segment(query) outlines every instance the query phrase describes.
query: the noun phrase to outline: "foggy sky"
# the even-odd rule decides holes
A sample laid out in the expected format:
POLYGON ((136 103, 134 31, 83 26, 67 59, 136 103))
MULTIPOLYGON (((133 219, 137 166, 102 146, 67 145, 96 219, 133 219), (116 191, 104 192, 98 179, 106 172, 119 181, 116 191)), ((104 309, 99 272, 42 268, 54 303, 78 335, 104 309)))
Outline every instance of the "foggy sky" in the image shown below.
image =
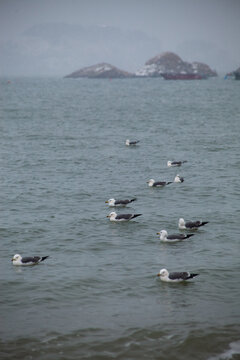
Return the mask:
POLYGON ((137 68, 150 58, 164 51, 174 51, 186 61, 204 61, 213 68, 221 72, 234 70, 240 66, 240 0, 38 0, 0 0, 0 75, 58 75, 63 76, 83 66, 87 66, 101 61, 105 61, 135 72, 137 68), (73 25, 81 25, 87 32, 89 28, 95 26, 115 28, 119 30, 118 37, 122 30, 126 39, 136 31, 137 42, 128 58, 130 44, 126 44, 125 49, 123 39, 118 54, 114 57, 115 49, 111 51, 112 44, 114 44, 114 37, 104 46, 98 47, 99 39, 96 38, 96 44, 91 40, 91 47, 87 45, 88 35, 85 42, 79 42, 80 51, 78 47, 77 39, 65 39, 65 43, 58 40, 58 48, 49 42, 47 38, 41 38, 25 32, 39 23, 43 28, 45 23, 57 23, 73 25), (140 38, 142 33, 145 37, 142 46, 140 38), (64 53, 64 46, 66 42, 68 54, 64 53), (24 52, 26 56, 26 66, 24 66, 24 52))

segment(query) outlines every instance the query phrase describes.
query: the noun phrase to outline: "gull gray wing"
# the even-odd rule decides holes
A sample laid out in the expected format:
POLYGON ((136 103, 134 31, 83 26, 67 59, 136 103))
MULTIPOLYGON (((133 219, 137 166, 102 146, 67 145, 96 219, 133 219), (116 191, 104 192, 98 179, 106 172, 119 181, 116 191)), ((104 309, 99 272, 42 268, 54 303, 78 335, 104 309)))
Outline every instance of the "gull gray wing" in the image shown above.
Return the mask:
POLYGON ((39 256, 36 256, 32 257, 23 257, 22 259, 22 263, 31 263, 29 262, 35 263, 39 262, 41 259, 39 256))

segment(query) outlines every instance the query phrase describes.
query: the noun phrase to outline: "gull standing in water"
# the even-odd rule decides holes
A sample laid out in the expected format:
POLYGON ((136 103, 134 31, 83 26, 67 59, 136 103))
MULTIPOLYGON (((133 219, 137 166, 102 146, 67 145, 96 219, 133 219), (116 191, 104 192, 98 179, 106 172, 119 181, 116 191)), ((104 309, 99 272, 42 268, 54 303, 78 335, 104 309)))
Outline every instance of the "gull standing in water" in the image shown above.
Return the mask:
POLYGON ((199 275, 199 274, 187 272, 170 272, 169 274, 168 270, 164 269, 161 269, 157 275, 158 276, 159 276, 162 281, 169 282, 180 282, 188 280, 194 277, 199 275))
POLYGON ((184 178, 182 176, 181 178, 179 174, 177 174, 174 179, 175 184, 176 183, 180 183, 184 182, 184 178))
POLYGON ((106 203, 111 207, 121 206, 125 206, 130 203, 138 199, 135 198, 123 200, 117 200, 113 198, 110 199, 104 202, 106 203))
POLYGON ((119 221, 117 222, 124 221, 128 221, 133 219, 137 217, 143 215, 141 214, 117 214, 116 212, 112 212, 108 215, 107 216, 110 220, 111 221, 119 221))
POLYGON ((194 236, 194 234, 170 234, 169 236, 166 230, 162 230, 159 232, 157 232, 157 235, 160 235, 160 240, 164 242, 175 242, 184 240, 192 236, 194 236))
POLYGON ((173 182, 161 181, 156 181, 153 179, 148 180, 147 182, 150 188, 151 187, 162 187, 166 185, 170 184, 173 182))
POLYGON ((23 266, 30 265, 34 265, 38 264, 48 258, 50 256, 38 257, 40 256, 28 257, 22 257, 21 255, 17 254, 16 255, 15 254, 11 260, 14 266, 15 265, 25 265, 23 266))
POLYGON ((183 161, 167 161, 167 165, 168 167, 172 167, 181 166, 182 164, 188 162, 185 160, 183 161))
POLYGON ((125 146, 130 146, 135 145, 141 141, 138 140, 134 141, 130 141, 128 138, 125 143, 127 145, 125 146))
POLYGON ((188 230, 196 230, 200 227, 203 226, 209 222, 207 221, 194 221, 184 222, 186 221, 182 218, 180 218, 178 224, 179 229, 183 230, 187 229, 188 230))

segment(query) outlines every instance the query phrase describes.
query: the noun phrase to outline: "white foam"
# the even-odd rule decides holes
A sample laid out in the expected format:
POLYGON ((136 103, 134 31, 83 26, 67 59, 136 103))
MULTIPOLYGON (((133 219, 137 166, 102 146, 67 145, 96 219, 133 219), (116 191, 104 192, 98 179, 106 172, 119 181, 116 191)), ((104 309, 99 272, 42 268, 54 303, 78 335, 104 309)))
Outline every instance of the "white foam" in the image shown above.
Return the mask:
POLYGON ((223 352, 223 353, 209 358, 208 360, 229 360, 233 358, 233 355, 237 355, 238 353, 240 356, 240 340, 238 341, 236 341, 229 344, 230 349, 227 350, 223 352))

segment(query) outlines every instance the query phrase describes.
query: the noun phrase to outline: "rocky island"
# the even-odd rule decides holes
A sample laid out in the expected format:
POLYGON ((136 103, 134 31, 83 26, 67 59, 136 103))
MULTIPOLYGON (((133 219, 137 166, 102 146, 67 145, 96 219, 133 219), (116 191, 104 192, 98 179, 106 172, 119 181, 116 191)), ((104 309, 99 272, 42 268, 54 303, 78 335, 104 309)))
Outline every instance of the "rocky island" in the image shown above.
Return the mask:
POLYGON ((237 69, 226 74, 224 78, 227 79, 231 79, 240 80, 240 67, 238 68, 237 69))
POLYGON ((238 68, 234 71, 231 73, 235 78, 235 80, 240 80, 240 67, 238 68))
POLYGON ((236 80, 240 80, 240 67, 232 73, 234 74, 236 80))
POLYGON ((193 79, 205 79, 209 77, 217 76, 216 71, 212 70, 208 65, 200 62, 195 62, 191 63, 183 61, 179 56, 171 52, 165 52, 154 57, 148 60, 142 68, 135 73, 131 73, 126 71, 121 70, 114 66, 107 63, 100 63, 89 67, 85 67, 70 74, 64 77, 67 78, 112 78, 110 79, 119 78, 154 77, 162 77, 166 79, 173 79, 177 80, 180 79, 184 80, 193 79))
POLYGON ((172 52, 165 52, 148 60, 142 68, 136 72, 136 76, 149 77, 163 77, 166 79, 201 79, 210 77, 217 76, 216 70, 214 71, 206 64, 199 62, 195 62, 191 63, 183 61, 179 56, 172 52))
POLYGON ((128 78, 135 77, 135 74, 131 73, 118 69, 118 68, 107 63, 102 63, 94 65, 87 67, 85 67, 70 74, 64 77, 67 78, 112 78, 128 78))

